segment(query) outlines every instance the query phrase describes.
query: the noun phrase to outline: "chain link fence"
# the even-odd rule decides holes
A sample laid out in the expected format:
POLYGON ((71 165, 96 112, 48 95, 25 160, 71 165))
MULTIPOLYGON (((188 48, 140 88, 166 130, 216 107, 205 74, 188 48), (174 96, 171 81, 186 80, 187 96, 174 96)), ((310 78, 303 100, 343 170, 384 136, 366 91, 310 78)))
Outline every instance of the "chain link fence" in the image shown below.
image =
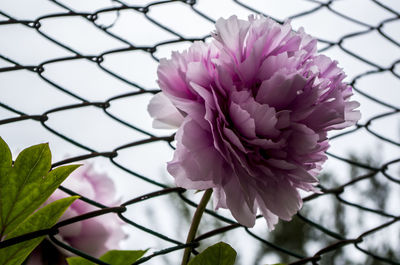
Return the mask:
MULTIPOLYGON (((290 224, 282 222, 275 231, 268 233, 262 220, 252 229, 242 227, 224 212, 208 210, 201 232, 193 244, 195 254, 217 238, 233 245, 238 251, 238 264, 263 264, 281 261, 291 264, 400 264, 400 213, 399 209, 400 159, 400 118, 400 5, 395 0, 331 1, 318 0, 290 1, 220 1, 213 3, 207 0, 167 1, 80 1, 40 0, 42 1, 0 2, 0 135, 13 147, 12 141, 21 144, 40 141, 50 141, 55 160, 53 167, 85 160, 105 162, 115 181, 126 192, 119 207, 109 207, 84 196, 80 197, 100 210, 60 222, 52 229, 35 232, 7 242, 13 244, 46 234, 53 243, 69 251, 99 264, 105 263, 58 240, 55 236, 57 228, 88 218, 105 214, 117 214, 128 226, 133 241, 140 242, 142 250, 153 246, 153 250, 134 264, 177 264, 175 258, 186 246, 184 240, 188 224, 181 220, 193 212, 200 195, 174 187, 161 165, 170 159, 173 147, 173 131, 162 132, 151 129, 150 120, 146 113, 146 105, 151 96, 159 91, 155 82, 155 71, 158 59, 169 56, 170 50, 181 50, 197 40, 208 40, 212 25, 218 17, 239 14, 261 13, 279 22, 289 18, 294 26, 304 25, 306 32, 318 38, 320 50, 342 63, 361 106, 363 118, 357 126, 339 134, 331 135, 331 147, 326 171, 322 174, 320 187, 323 194, 305 194, 303 208, 290 224), (151 208, 161 206, 150 202, 162 200, 175 216, 158 217, 151 208), (159 244, 148 243, 144 238, 154 238, 159 244), (147 214, 147 219, 137 218, 138 212, 147 214), (183 224, 180 232, 176 224, 183 224)), ((61 187, 66 193, 75 194, 73 190, 61 187)))

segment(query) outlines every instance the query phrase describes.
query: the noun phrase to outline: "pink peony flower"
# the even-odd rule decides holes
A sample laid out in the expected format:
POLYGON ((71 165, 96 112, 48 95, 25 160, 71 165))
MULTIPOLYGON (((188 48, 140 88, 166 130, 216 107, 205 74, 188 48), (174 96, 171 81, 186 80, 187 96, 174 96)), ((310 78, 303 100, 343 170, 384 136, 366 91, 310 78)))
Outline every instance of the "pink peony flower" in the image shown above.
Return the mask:
POLYGON ((325 152, 328 147, 327 131, 341 129, 355 124, 360 117, 359 111, 355 110, 360 104, 350 100, 352 88, 343 81, 345 75, 335 62, 326 56, 317 54, 317 41, 303 31, 293 32, 289 22, 281 25, 267 18, 250 16, 247 22, 232 15, 229 19, 218 19, 211 44, 196 42, 188 50, 181 53, 173 52, 171 59, 162 59, 158 68, 158 82, 162 92, 154 96, 148 107, 150 115, 155 119, 153 125, 157 127, 179 127, 176 136, 177 145, 172 162, 168 163, 167 170, 175 179, 176 185, 189 189, 213 189, 216 208, 228 208, 237 221, 248 228, 254 226, 258 208, 263 214, 271 231, 279 219, 288 220, 302 207, 302 200, 297 189, 316 192, 317 177, 326 158, 325 152))
MULTIPOLYGON (((121 227, 123 221, 117 216, 111 213, 77 222, 60 228, 56 237, 60 240, 86 253, 95 257, 99 257, 110 249, 117 249, 119 244, 126 236, 121 227)), ((108 206, 115 206, 119 203, 115 198, 115 187, 113 182, 107 175, 98 173, 93 170, 91 165, 86 165, 79 168, 75 171, 64 181, 62 185, 88 198, 108 206)), ((60 221, 67 219, 99 209, 81 200, 76 200, 65 212, 60 221)), ((42 264, 40 261, 42 253, 39 248, 32 253, 28 265, 42 264)), ((69 196, 69 195, 60 190, 56 190, 46 202, 47 204, 53 201, 69 196)), ((72 254, 62 249, 58 249, 62 252, 62 256, 69 256, 72 254)), ((60 264, 66 264, 64 261, 60 264)))

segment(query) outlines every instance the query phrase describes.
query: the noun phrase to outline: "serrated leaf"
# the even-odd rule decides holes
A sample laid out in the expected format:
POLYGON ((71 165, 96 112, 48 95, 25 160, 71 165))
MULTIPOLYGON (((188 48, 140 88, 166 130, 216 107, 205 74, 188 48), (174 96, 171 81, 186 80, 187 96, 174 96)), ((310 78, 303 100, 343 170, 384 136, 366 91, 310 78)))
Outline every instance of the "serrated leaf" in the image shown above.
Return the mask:
MULTIPOLYGON (((55 224, 65 211, 79 196, 72 196, 70 197, 64 198, 53 202, 40 209, 25 220, 14 230, 8 234, 7 239, 19 236, 28 233, 39 230, 51 228, 55 224)), ((37 238, 26 241, 4 248, 0 249, 0 265, 20 265, 33 250, 46 236, 42 236, 37 238)))
POLYGON ((84 258, 80 257, 69 257, 71 258, 67 258, 68 265, 94 265, 97 263, 94 263, 84 258))
POLYGON ((11 152, 8 146, 4 140, 0 137, 0 171, 5 167, 11 167, 12 163, 12 157, 11 152))
POLYGON ((223 242, 220 242, 209 247, 202 252, 191 260, 188 265, 233 265, 235 262, 237 253, 230 245, 223 242))
MULTIPOLYGON (((112 265, 122 265, 131 264, 138 260, 140 258, 145 254, 147 250, 111 250, 106 253, 100 257, 100 261, 101 260, 108 263, 112 265)), ((72 258, 67 258, 67 261, 69 265, 92 265, 96 263, 94 263, 85 259, 81 257, 70 257, 72 258)))
POLYGON ((51 165, 51 155, 48 144, 41 144, 30 147, 22 151, 12 167, 11 160, 11 155, 9 155, 9 148, 5 142, 1 139, 0 148, 0 154, 6 154, 0 157, 0 238, 6 235, 14 229, 41 205, 46 201, 46 200, 65 179, 73 171, 80 165, 74 165, 59 167, 49 172, 51 165))
POLYGON ((113 265, 120 265, 131 264, 140 258, 145 254, 147 250, 135 250, 137 251, 129 250, 110 250, 102 256, 99 258, 103 261, 109 263, 113 265))
MULTIPOLYGON (((18 225, 17 218, 21 215, 22 205, 18 203, 24 194, 25 196, 24 187, 29 186, 39 178, 45 176, 50 169, 50 151, 47 144, 43 144, 30 147, 22 151, 15 162, 13 167, 8 168, 4 167, 0 177, 0 198, 1 220, 0 234, 4 236, 6 234, 18 225)), ((2 162, 8 164, 6 160, 2 162)))

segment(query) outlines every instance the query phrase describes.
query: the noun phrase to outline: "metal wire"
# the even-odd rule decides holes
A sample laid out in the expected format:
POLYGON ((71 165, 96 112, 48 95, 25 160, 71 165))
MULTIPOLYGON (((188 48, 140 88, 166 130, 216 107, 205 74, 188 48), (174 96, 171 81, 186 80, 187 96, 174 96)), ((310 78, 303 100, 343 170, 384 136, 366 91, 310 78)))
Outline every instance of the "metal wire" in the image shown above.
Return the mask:
MULTIPOLYGON (((11 55, 0 53, 0 58, 11 65, 0 69, 0 73, 5 74, 20 71, 27 71, 35 74, 54 89, 77 100, 77 104, 63 105, 47 110, 40 114, 34 113, 26 113, 20 109, 13 107, 0 99, 0 108, 14 114, 0 120, 0 126, 6 126, 30 119, 39 124, 50 133, 69 143, 86 151, 86 154, 54 162, 53 167, 73 162, 100 157, 107 158, 116 167, 137 178, 154 186, 155 191, 121 203, 119 207, 111 208, 83 196, 81 200, 91 204, 100 210, 60 222, 50 229, 38 231, 0 242, 0 247, 4 247, 47 234, 55 244, 79 256, 85 257, 99 264, 107 264, 91 256, 61 242, 54 236, 62 226, 85 219, 104 214, 115 214, 129 225, 169 243, 168 247, 140 259, 134 264, 140 264, 148 261, 157 256, 164 255, 180 250, 188 246, 181 241, 139 224, 124 216, 124 212, 129 208, 155 197, 177 194, 181 201, 191 207, 197 207, 196 203, 187 197, 184 189, 173 187, 127 168, 116 160, 121 151, 155 142, 163 142, 171 145, 174 135, 156 136, 134 124, 127 122, 109 111, 110 106, 119 100, 158 92, 158 88, 149 89, 104 66, 105 56, 131 51, 141 51, 151 56, 156 63, 159 59, 155 53, 165 45, 205 40, 209 35, 188 38, 153 18, 149 14, 152 9, 168 6, 176 2, 186 5, 193 12, 193 16, 200 16, 211 22, 215 22, 213 18, 198 7, 202 0, 174 1, 155 1, 145 5, 131 5, 124 1, 116 0, 110 2, 110 6, 90 13, 79 12, 57 0, 48 0, 63 11, 41 16, 31 20, 19 20, 0 8, 0 15, 6 18, 0 21, 0 28, 12 25, 19 25, 43 37, 56 46, 70 53, 70 56, 52 58, 33 65, 26 65, 21 63, 11 55), (49 125, 50 115, 72 109, 83 111, 87 106, 101 109, 109 118, 142 135, 143 139, 117 146, 104 152, 92 148, 83 142, 79 142, 49 125), (97 66, 103 73, 132 87, 132 92, 115 95, 103 101, 92 101, 45 76, 47 66, 53 63, 78 60, 83 59, 97 66), (84 54, 65 43, 55 39, 42 29, 42 24, 47 21, 66 17, 80 17, 88 22, 99 31, 124 44, 125 48, 112 49, 96 54, 84 54), (173 36, 170 40, 159 42, 151 46, 139 46, 112 31, 120 16, 120 12, 129 10, 143 17, 150 23, 173 36), (96 23, 100 15, 117 13, 115 20, 108 25, 96 23)), ((348 181, 328 188, 321 185, 322 194, 314 194, 304 198, 305 205, 329 196, 340 205, 347 206, 382 217, 383 222, 353 237, 348 237, 347 233, 335 231, 304 213, 298 213, 296 219, 331 239, 330 243, 320 248, 311 255, 305 255, 296 249, 290 249, 272 242, 230 219, 210 210, 206 211, 210 218, 216 218, 225 225, 199 235, 191 246, 198 247, 204 239, 227 233, 241 228, 247 235, 273 251, 281 252, 291 257, 291 264, 318 264, 323 257, 329 253, 339 252, 348 245, 353 245, 361 254, 375 260, 376 264, 400 264, 400 260, 387 257, 374 250, 369 250, 362 242, 373 234, 399 223, 400 217, 382 208, 375 208, 351 201, 347 195, 357 184, 368 182, 372 186, 377 178, 389 185, 400 185, 400 178, 388 172, 389 167, 400 164, 400 157, 389 161, 384 161, 380 167, 332 153, 328 153, 330 159, 339 160, 358 170, 348 181)), ((400 114, 400 107, 370 95, 358 86, 359 82, 366 77, 378 74, 390 74, 393 78, 400 80, 396 67, 400 67, 400 54, 393 52, 393 63, 386 67, 377 64, 343 45, 348 40, 355 39, 370 33, 375 33, 395 46, 400 47, 400 43, 392 36, 384 31, 383 27, 389 23, 400 22, 400 13, 387 4, 377 0, 368 1, 391 14, 390 18, 382 20, 378 25, 370 25, 340 12, 333 5, 334 1, 303 0, 315 4, 313 8, 290 15, 291 19, 309 16, 321 10, 327 11, 351 24, 362 26, 365 29, 341 36, 336 42, 318 38, 319 42, 325 45, 320 51, 328 51, 334 48, 338 48, 347 55, 370 68, 350 80, 350 84, 354 87, 355 93, 385 108, 386 112, 371 117, 363 124, 359 124, 353 129, 332 137, 332 141, 362 131, 368 133, 378 141, 389 144, 399 152, 400 143, 376 132, 372 126, 373 122, 400 114)), ((271 16, 264 10, 258 10, 244 1, 233 0, 232 4, 252 12, 271 16)), ((61 187, 63 191, 75 196, 74 191, 61 187)), ((278 23, 283 21, 273 17, 278 23)))

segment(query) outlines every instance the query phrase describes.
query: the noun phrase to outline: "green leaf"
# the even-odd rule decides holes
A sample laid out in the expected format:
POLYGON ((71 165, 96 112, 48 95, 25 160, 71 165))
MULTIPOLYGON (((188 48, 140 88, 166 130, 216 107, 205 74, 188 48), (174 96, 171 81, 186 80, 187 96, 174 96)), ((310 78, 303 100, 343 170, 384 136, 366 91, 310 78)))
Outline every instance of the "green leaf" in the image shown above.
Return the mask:
POLYGON ((97 263, 94 263, 84 258, 80 257, 69 257, 71 258, 67 258, 68 265, 94 265, 97 263))
POLYGON ((236 252, 230 245, 223 242, 218 243, 209 247, 202 252, 191 260, 188 265, 234 265, 236 258, 236 252))
MULTIPOLYGON (((27 233, 50 228, 55 224, 65 211, 79 196, 73 196, 65 198, 53 202, 40 209, 25 220, 14 230, 8 234, 7 239, 19 236, 27 233)), ((26 241, 4 248, 0 249, 0 265, 20 265, 33 250, 46 236, 42 236, 26 241)))
POLYGON ((41 144, 30 147, 24 150, 20 153, 13 166, 12 165, 11 154, 7 145, 1 138, 0 141, 0 233, 0 238, 6 235, 14 229, 40 206, 44 203, 47 199, 72 171, 76 169, 79 165, 74 165, 59 167, 53 170, 49 173, 51 166, 51 155, 48 144, 41 144))
POLYGON ((147 250, 138 250, 134 251, 128 250, 110 250, 102 256, 99 259, 103 261, 109 263, 113 265, 118 265, 131 264, 140 258, 145 254, 147 250))
MULTIPOLYGON (((147 250, 138 250, 134 251, 128 250, 111 250, 106 253, 100 257, 100 261, 101 260, 108 263, 112 265, 122 265, 131 264, 133 263, 139 259, 145 254, 147 250)), ((85 259, 81 257, 70 257, 72 258, 67 258, 67 261, 69 265, 92 265, 96 263, 94 263, 85 259)))
POLYGON ((12 163, 12 157, 11 152, 8 146, 2 138, 0 136, 0 172, 1 172, 3 168, 7 168, 11 167, 12 163))

